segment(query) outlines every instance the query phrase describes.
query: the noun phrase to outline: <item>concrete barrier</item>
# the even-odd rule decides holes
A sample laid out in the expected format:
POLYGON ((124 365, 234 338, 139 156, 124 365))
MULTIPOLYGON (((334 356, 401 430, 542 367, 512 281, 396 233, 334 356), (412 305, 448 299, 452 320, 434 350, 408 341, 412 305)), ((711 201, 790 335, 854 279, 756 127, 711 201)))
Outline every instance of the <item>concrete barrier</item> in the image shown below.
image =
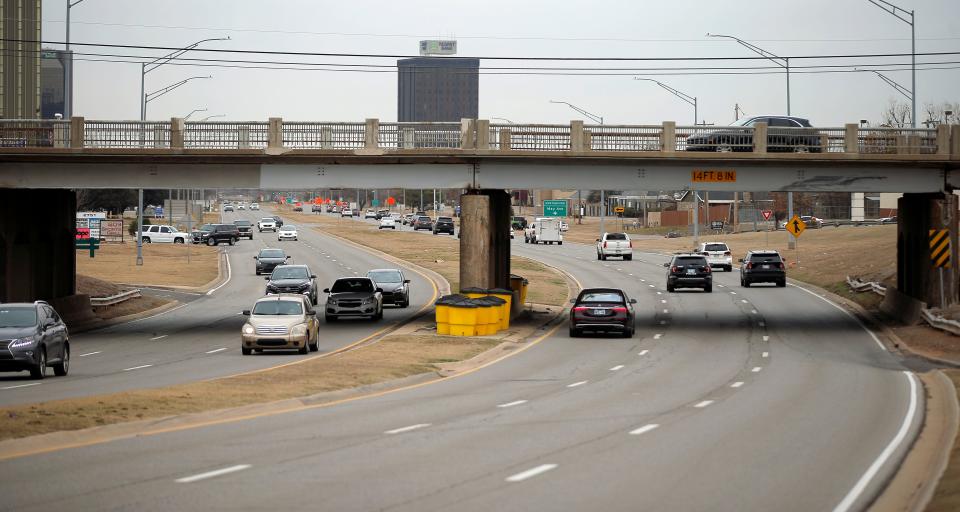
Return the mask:
POLYGON ((100 319, 94 315, 89 294, 76 294, 51 300, 50 303, 62 318, 68 328, 96 320, 100 319))
POLYGON ((922 311, 926 308, 926 304, 903 293, 891 286, 886 288, 886 293, 883 300, 880 305, 880 311, 885 314, 907 325, 917 325, 922 319, 922 311))

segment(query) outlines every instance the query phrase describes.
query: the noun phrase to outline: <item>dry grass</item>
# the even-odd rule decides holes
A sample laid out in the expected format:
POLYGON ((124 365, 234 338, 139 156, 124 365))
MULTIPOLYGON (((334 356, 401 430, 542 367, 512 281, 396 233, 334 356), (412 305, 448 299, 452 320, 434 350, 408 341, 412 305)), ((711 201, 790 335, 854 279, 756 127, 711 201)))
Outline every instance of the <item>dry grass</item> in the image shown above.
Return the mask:
MULTIPOLYGON (((959 432, 953 444, 948 465, 937 486, 935 493, 926 509, 927 512, 949 512, 960 510, 960 434, 959 432)), ((960 370, 945 370, 946 375, 951 379, 960 394, 960 370)))
MULTIPOLYGON (((386 338, 377 343, 330 357, 315 358, 302 363, 250 374, 161 388, 139 390, 84 398, 60 400, 0 409, 0 439, 18 438, 58 431, 67 431, 123 422, 228 408, 306 396, 329 391, 342 390, 438 370, 435 365, 444 362, 466 360, 500 343, 497 339, 424 335, 399 335, 386 338)), ((269 354, 255 357, 271 357, 296 359, 296 355, 289 356, 269 354)))
POLYGON ((173 286, 200 287, 215 279, 218 275, 219 255, 216 248, 197 245, 175 244, 143 244, 143 266, 136 266, 136 245, 132 243, 110 244, 104 243, 94 258, 90 258, 83 252, 77 251, 77 273, 94 278, 114 283, 125 283, 158 286, 173 286), (189 264, 186 251, 190 252, 189 264))
POLYGON ((120 293, 126 289, 113 283, 81 274, 76 274, 76 286, 78 294, 86 294, 92 297, 108 297, 120 293))

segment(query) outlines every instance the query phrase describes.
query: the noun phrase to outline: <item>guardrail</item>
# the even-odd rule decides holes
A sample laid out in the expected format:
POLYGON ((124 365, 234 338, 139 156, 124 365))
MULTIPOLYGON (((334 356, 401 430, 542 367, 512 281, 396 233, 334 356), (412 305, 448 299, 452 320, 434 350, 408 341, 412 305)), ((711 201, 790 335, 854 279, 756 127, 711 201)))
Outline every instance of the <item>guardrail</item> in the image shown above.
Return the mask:
POLYGON ((93 307, 100 307, 118 304, 127 300, 141 297, 141 293, 140 289, 133 289, 108 297, 91 297, 90 302, 93 307))
POLYGON ((879 295, 884 296, 886 295, 886 288, 878 282, 867 282, 847 276, 846 281, 848 285, 853 291, 862 292, 871 291, 879 295))
POLYGON ((921 316, 931 327, 948 332, 955 335, 960 336, 960 322, 953 320, 947 319, 935 313, 928 309, 921 309, 921 316))
POLYGON ((76 117, 70 120, 0 120, 0 148, 21 148, 124 149, 128 148, 167 149, 271 149, 356 150, 360 149, 399 150, 431 148, 475 150, 588 152, 593 151, 637 152, 672 152, 689 151, 770 153, 774 152, 933 155, 960 155, 960 126, 941 125, 934 129, 864 128, 856 124, 822 128, 791 128, 769 127, 762 123, 749 127, 679 126, 670 121, 657 125, 585 125, 579 120, 566 125, 544 124, 491 124, 486 120, 465 119, 459 123, 398 123, 368 119, 364 122, 293 122, 271 117, 270 121, 222 122, 185 122, 177 117, 167 121, 130 121, 88 120, 76 117))

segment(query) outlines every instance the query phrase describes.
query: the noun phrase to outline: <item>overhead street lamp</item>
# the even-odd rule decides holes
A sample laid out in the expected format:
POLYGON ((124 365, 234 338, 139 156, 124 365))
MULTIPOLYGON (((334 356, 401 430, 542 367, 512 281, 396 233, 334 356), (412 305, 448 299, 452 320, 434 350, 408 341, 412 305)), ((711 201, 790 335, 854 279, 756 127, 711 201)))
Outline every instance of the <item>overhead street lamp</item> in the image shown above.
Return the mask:
POLYGON ((504 121, 509 124, 515 124, 514 122, 508 119, 499 117, 492 117, 491 120, 495 120, 504 121))
POLYGON ((147 96, 145 93, 145 78, 146 74, 175 59, 205 42, 214 41, 223 41, 230 40, 230 36, 225 38, 211 38, 198 41, 190 45, 153 60, 149 62, 141 63, 141 89, 140 93, 141 101, 141 121, 145 121, 146 113, 147 96))
POLYGON ((200 122, 204 122, 209 120, 210 119, 215 118, 226 117, 226 114, 215 114, 217 115, 213 115, 207 116, 201 119, 200 122))
POLYGON ((634 80, 643 81, 648 81, 656 83, 659 86, 684 101, 693 106, 694 110, 694 126, 696 126, 698 121, 698 107, 697 98, 684 93, 669 86, 657 80, 646 78, 634 77, 634 80))
POLYGON ((205 112, 209 109, 205 108, 201 108, 199 109, 195 109, 193 110, 185 116, 183 118, 184 121, 187 121, 194 113, 199 112, 205 112))
POLYGON ((791 115, 790 86, 790 71, 789 58, 780 57, 770 52, 760 48, 748 42, 734 36, 718 34, 707 33, 706 37, 714 37, 731 39, 750 50, 784 68, 786 72, 786 94, 787 116, 791 115))
MULTIPOLYGON (((577 106, 565 101, 549 100, 550 103, 560 104, 564 104, 601 125, 605 124, 602 116, 598 116, 587 111, 577 106)), ((600 212, 600 222, 599 229, 600 237, 602 238, 604 231, 604 221, 606 205, 605 198, 605 191, 601 188, 600 193, 601 197, 600 201, 601 205, 600 212)), ((582 202, 581 191, 578 189, 578 210, 582 202)), ((582 223, 582 218, 580 222, 582 223)))
POLYGON ((196 76, 187 78, 166 86, 150 93, 146 93, 144 96, 143 106, 141 120, 145 120, 146 107, 148 103, 180 87, 193 80, 200 79, 207 79, 212 78, 212 74, 207 76, 196 76))
POLYGON ((86 0, 66 0, 65 46, 66 56, 68 60, 64 71, 64 116, 68 119, 72 117, 73 101, 73 60, 70 51, 70 13, 72 8, 86 0))
POLYGON ((913 99, 913 95, 911 91, 905 87, 901 85, 892 79, 876 70, 863 70, 858 68, 854 68, 854 71, 872 72, 878 76, 882 80, 892 87, 899 93, 908 99, 912 101, 913 99))
POLYGON ((577 106, 565 101, 549 100, 550 103, 559 104, 564 104, 595 122, 596 122, 602 125, 603 123, 603 117, 591 113, 577 106))
MULTIPOLYGON (((915 10, 907 11, 885 0, 866 0, 888 13, 911 26, 911 40, 912 84, 909 97, 911 101, 912 110, 911 127, 916 128, 917 111, 916 102, 916 67, 915 22, 915 10), (905 17, 909 15, 909 21, 905 17)), ((898 87, 898 92, 904 93, 898 87)))

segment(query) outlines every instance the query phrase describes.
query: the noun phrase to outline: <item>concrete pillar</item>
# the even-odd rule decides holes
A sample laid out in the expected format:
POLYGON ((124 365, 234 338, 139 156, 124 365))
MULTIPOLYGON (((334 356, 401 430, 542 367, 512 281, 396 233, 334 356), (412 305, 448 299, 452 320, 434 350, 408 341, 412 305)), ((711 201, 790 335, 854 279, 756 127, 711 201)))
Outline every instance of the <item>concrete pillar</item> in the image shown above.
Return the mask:
POLYGON ((937 126, 936 139, 936 148, 937 146, 936 154, 941 155, 950 155, 950 125, 942 124, 937 126))
POLYGON ((754 123, 753 130, 753 153, 763 154, 767 153, 768 129, 767 123, 763 122, 754 123))
POLYGON ((583 127, 583 120, 572 120, 570 123, 570 150, 573 152, 584 152, 583 127))
POLYGON ((847 123, 845 126, 845 153, 859 153, 859 143, 858 139, 859 131, 859 125, 855 123, 847 123))
POLYGON ((865 221, 865 193, 851 193, 851 221, 865 221))
POLYGON ((365 149, 377 149, 378 147, 379 119, 375 118, 367 118, 365 121, 365 149))
POLYGON ((583 151, 592 151, 592 130, 586 129, 583 132, 583 151))
POLYGON ((476 149, 481 150, 486 150, 490 149, 490 137, 489 120, 483 119, 478 119, 476 122, 476 149))
POLYGON ((476 147, 475 132, 475 120, 467 118, 461 119, 460 142, 460 149, 473 149, 476 147))
POLYGON ((501 128, 499 131, 499 150, 511 150, 511 137, 512 133, 511 129, 507 128, 501 128))
POLYGON ((71 118, 70 131, 70 147, 76 149, 81 149, 84 147, 85 139, 85 118, 81 116, 75 116, 71 118))
POLYGON ((897 287, 899 291, 908 296, 932 306, 945 306, 957 303, 957 282, 956 277, 957 259, 958 197, 953 194, 934 193, 932 194, 905 194, 898 203, 897 268, 897 287), (929 230, 946 229, 950 230, 951 249, 951 265, 943 271, 943 276, 945 304, 941 304, 940 270, 933 267, 930 256, 929 230))
POLYGON ((243 125, 238 128, 238 149, 250 149, 250 127, 246 125, 243 125))
POLYGON ((321 127, 321 149, 331 149, 333 146, 333 131, 332 127, 328 126, 321 127))
POLYGON ((953 125, 951 129, 950 154, 956 158, 960 158, 960 125, 953 125))
POLYGON ((510 247, 509 230, 511 214, 510 205, 510 196, 505 190, 473 190, 461 196, 460 243, 460 288, 478 287, 483 288, 508 288, 510 271, 510 247))
POLYGON ((283 148, 282 124, 283 124, 282 118, 276 117, 270 117, 268 121, 269 122, 268 131, 268 148, 283 148))
POLYGON ((671 153, 676 151, 676 125, 675 121, 664 121, 662 127, 660 146, 662 151, 671 153))
POLYGON ((171 118, 170 125, 170 148, 184 148, 184 120, 181 118, 171 118))

